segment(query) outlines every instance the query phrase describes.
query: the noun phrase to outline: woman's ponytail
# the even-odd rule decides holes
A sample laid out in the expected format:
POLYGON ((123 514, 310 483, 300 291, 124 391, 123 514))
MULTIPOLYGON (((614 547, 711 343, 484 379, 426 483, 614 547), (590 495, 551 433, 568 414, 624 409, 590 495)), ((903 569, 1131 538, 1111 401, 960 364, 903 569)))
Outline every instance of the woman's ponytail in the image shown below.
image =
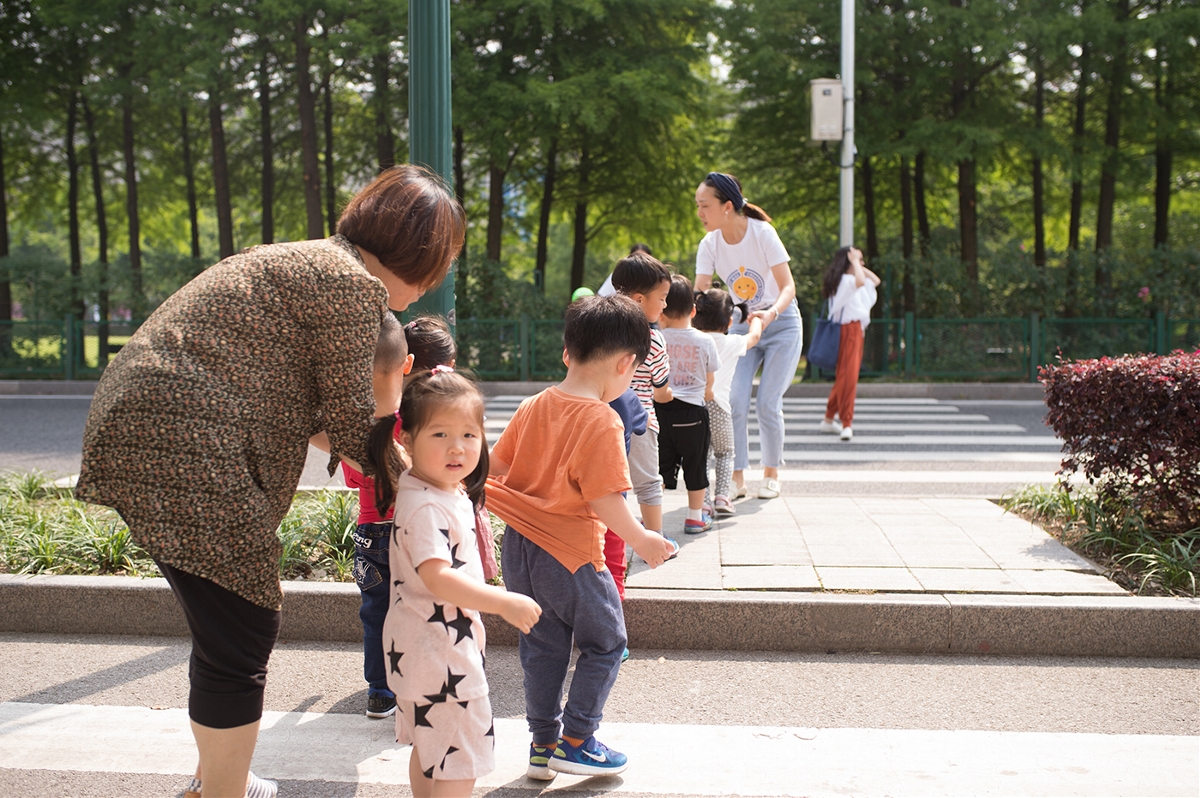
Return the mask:
POLYGON ((768 223, 772 222, 772 218, 760 207, 750 202, 745 202, 741 210, 742 215, 748 218, 754 219, 768 223))

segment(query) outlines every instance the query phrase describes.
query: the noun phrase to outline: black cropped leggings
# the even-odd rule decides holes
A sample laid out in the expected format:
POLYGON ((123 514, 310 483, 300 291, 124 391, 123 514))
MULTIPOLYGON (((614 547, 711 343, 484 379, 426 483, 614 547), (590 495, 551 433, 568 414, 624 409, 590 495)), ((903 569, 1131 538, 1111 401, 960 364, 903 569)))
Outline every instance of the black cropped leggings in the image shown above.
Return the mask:
POLYGON ((179 570, 163 563, 156 563, 169 583, 186 617, 192 638, 192 649, 189 668, 189 717, 202 726, 221 729, 239 727, 261 719, 268 661, 280 629, 281 612, 261 607, 208 580, 179 570))

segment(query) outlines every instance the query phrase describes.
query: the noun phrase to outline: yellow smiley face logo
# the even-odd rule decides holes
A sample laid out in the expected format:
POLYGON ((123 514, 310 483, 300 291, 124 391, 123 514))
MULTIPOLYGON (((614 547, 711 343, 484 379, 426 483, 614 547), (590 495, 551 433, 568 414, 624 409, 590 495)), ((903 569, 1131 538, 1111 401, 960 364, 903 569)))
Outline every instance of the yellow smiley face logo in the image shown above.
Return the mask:
POLYGON ((747 301, 755 296, 758 290, 758 286, 754 279, 745 275, 745 267, 740 267, 741 274, 732 281, 731 286, 733 293, 743 301, 747 301))

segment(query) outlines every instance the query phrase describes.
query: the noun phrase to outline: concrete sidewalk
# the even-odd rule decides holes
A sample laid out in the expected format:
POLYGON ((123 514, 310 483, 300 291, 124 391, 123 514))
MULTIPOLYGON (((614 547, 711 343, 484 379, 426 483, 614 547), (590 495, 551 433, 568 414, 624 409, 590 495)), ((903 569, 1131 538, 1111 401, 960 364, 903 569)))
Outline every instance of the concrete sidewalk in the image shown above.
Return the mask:
MULTIPOLYGON (((679 557, 652 571, 636 557, 627 581, 626 615, 631 647, 666 649, 889 652, 1200 657, 1200 600, 1132 597, 1104 577, 1097 568, 1037 528, 984 499, 887 497, 746 499, 737 503, 738 513, 699 535, 683 535, 684 492, 667 492, 665 526, 681 545, 679 557)), ((187 628, 163 579, 0 575, 0 631, 25 632, 184 635, 187 628)), ((361 638, 358 590, 352 583, 286 582, 282 639, 352 641, 361 638)), ((490 642, 514 645, 516 632, 498 619, 488 621, 490 642)))

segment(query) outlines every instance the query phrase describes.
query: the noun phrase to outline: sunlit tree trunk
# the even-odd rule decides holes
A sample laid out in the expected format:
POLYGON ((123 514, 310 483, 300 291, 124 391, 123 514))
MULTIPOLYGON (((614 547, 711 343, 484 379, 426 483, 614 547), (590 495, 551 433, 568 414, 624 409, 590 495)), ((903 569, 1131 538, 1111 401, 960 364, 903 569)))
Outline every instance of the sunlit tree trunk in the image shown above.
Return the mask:
POLYGON ((273 243, 275 238, 273 206, 275 185, 271 98, 269 56, 265 51, 260 62, 259 77, 260 130, 261 152, 261 211, 262 243, 266 244, 273 243))
POLYGON ((109 294, 109 264, 107 219, 103 194, 103 184, 94 116, 85 95, 83 105, 87 136, 97 223, 99 276, 98 285, 98 364, 102 369, 108 361, 110 299, 109 294))
POLYGON ((198 260, 201 256, 199 227, 198 220, 198 204, 195 180, 195 165, 191 148, 190 126, 188 116, 188 110, 185 106, 180 108, 180 121, 182 137, 182 149, 190 232, 191 257, 198 260))
POLYGON ((587 228, 589 177, 590 163, 586 146, 582 149, 579 166, 578 193, 574 211, 574 239, 569 287, 572 292, 584 284, 587 243, 587 228))
POLYGON ((311 85, 310 62, 311 47, 308 41, 309 19, 305 14, 295 19, 294 34, 296 53, 296 78, 298 90, 298 107, 300 119, 303 178, 307 225, 306 234, 309 239, 324 238, 324 222, 321 205, 315 100, 311 85))
POLYGON ((234 254, 234 245, 232 225, 232 213, 226 145, 220 96, 213 90, 209 100, 209 116, 213 155, 213 175, 216 212, 218 224, 219 256, 222 260, 234 254))
POLYGON ((556 176, 558 138, 552 138, 546 156, 546 167, 543 182, 543 189, 539 215, 539 225, 534 275, 535 286, 543 293, 545 292, 545 279, 548 251, 548 238, 551 213, 556 176))

